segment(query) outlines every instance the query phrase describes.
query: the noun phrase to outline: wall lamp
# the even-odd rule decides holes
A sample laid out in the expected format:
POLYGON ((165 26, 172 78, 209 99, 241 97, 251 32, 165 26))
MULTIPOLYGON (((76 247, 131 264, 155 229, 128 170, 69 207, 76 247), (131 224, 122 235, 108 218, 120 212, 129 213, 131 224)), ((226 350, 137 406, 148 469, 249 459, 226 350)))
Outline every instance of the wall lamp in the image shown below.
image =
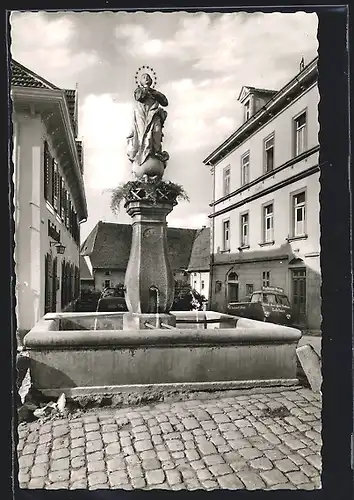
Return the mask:
POLYGON ((50 242, 50 247, 55 246, 55 247, 57 250, 57 254, 64 254, 65 252, 66 247, 60 243, 54 242, 50 242))

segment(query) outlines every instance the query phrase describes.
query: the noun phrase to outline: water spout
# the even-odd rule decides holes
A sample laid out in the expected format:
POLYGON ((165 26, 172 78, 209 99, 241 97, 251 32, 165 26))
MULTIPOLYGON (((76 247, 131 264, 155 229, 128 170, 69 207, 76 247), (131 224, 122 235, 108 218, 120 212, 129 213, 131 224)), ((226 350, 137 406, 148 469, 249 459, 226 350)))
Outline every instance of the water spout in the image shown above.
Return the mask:
POLYGON ((155 309, 156 319, 156 328, 159 328, 160 326, 159 312, 160 298, 160 293, 158 287, 154 285, 153 285, 149 287, 150 294, 150 298, 151 296, 154 300, 155 309))
POLYGON ((99 297, 96 308, 96 317, 94 323, 94 330, 97 330, 97 322, 98 320, 97 315, 101 299, 104 297, 104 294, 106 290, 106 289, 107 288, 103 289, 99 297))

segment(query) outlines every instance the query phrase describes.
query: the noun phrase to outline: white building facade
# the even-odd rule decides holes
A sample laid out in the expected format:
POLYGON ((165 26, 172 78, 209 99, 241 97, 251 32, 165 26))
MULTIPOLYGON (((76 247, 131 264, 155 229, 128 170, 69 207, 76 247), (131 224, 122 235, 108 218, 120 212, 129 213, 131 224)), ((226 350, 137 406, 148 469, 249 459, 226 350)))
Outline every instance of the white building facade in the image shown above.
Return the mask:
POLYGON ((319 101, 317 82, 317 58, 305 67, 286 85, 279 91, 243 87, 239 99, 244 108, 244 123, 225 142, 212 152, 204 162, 211 167, 214 187, 211 218, 211 240, 212 260, 210 293, 212 310, 226 311, 228 302, 247 300, 255 289, 270 285, 282 287, 288 295, 294 310, 294 323, 305 330, 321 331, 320 271, 320 229, 319 178, 320 174, 318 134, 319 130, 317 106, 319 101))
POLYGON ((29 331, 45 313, 68 309, 80 292, 79 259, 80 235, 80 223, 87 219, 87 208, 83 180, 82 145, 77 139, 77 91, 65 91, 56 87, 15 61, 11 61, 11 86, 13 137, 13 164, 15 239, 16 307, 18 332, 29 331))

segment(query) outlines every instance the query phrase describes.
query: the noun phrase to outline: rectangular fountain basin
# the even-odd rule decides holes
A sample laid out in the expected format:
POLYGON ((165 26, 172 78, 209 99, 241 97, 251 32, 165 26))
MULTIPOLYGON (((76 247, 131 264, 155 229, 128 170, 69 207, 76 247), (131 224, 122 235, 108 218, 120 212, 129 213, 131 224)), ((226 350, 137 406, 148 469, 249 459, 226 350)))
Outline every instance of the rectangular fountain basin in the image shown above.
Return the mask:
POLYGON ((45 394, 55 396, 63 392, 68 396, 90 394, 103 394, 126 391, 139 391, 153 388, 207 390, 226 388, 284 385, 297 384, 296 371, 296 348, 302 333, 298 329, 218 313, 213 311, 173 311, 176 321, 176 327, 144 330, 123 330, 123 313, 54 313, 45 315, 24 338, 24 347, 30 359, 31 376, 34 386, 45 394))

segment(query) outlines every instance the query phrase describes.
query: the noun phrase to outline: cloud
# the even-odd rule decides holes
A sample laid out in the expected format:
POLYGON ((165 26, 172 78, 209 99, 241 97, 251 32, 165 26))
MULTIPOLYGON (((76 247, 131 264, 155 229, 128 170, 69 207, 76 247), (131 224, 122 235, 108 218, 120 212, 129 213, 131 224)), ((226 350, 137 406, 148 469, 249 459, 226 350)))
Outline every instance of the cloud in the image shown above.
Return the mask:
MULTIPOLYGON (((242 72, 245 66, 252 66, 252 61, 256 62, 259 73, 265 71, 277 58, 295 52, 308 52, 309 44, 313 46, 313 37, 317 27, 317 15, 313 13, 296 12, 287 14, 281 13, 261 13, 189 14, 181 19, 179 28, 171 37, 163 39, 156 38, 156 34, 148 31, 143 25, 135 24, 128 24, 117 27, 115 34, 120 40, 125 39, 126 45, 125 49, 134 55, 142 56, 146 55, 160 59, 167 58, 190 63, 194 69, 218 73, 227 73, 231 71, 237 71, 242 72)), ((164 13, 162 19, 168 20, 172 14, 164 13)))
MULTIPOLYGON (((164 148, 171 153, 199 151, 207 146, 211 149, 224 140, 241 124, 241 105, 236 101, 242 85, 250 85, 278 89, 297 73, 302 52, 308 60, 316 55, 317 42, 315 37, 317 26, 317 15, 300 12, 290 14, 270 13, 187 14, 181 18, 174 33, 164 38, 157 38, 154 31, 147 28, 148 24, 124 24, 116 27, 115 34, 120 44, 125 43, 122 49, 135 57, 148 56, 153 63, 155 59, 170 65, 172 70, 169 74, 161 72, 165 82, 159 87, 169 99, 168 116, 165 126, 164 148), (184 78, 173 78, 173 62, 183 63, 188 76, 184 78)), ((149 14, 148 18, 155 16, 161 18, 161 23, 168 24, 176 14, 149 14)))
POLYGON ((168 227, 193 228, 200 228, 203 226, 209 227, 209 221, 207 212, 203 213, 189 214, 183 217, 178 217, 177 213, 172 212, 168 217, 168 227))
POLYGON ((72 40, 75 34, 75 23, 70 19, 61 17, 59 19, 55 13, 31 12, 12 13, 10 18, 11 32, 11 43, 10 50, 13 58, 58 86, 62 87, 75 86, 80 72, 89 68, 98 63, 98 58, 94 52, 76 51, 72 50, 72 40))
POLYGON ((197 150, 202 147, 209 146, 223 139, 236 126, 240 113, 236 100, 239 89, 233 85, 232 78, 224 85, 219 78, 215 78, 199 81, 194 81, 189 78, 169 82, 162 86, 161 90, 166 93, 170 103, 169 110, 169 115, 166 122, 165 141, 165 147, 172 152, 177 151, 184 151, 188 152, 197 150))
POLYGON ((127 180, 130 173, 130 163, 126 155, 126 138, 131 120, 132 106, 131 102, 118 102, 112 94, 95 95, 90 93, 84 100, 79 109, 80 130, 84 144, 85 180, 88 187, 103 188, 109 188, 127 180))

